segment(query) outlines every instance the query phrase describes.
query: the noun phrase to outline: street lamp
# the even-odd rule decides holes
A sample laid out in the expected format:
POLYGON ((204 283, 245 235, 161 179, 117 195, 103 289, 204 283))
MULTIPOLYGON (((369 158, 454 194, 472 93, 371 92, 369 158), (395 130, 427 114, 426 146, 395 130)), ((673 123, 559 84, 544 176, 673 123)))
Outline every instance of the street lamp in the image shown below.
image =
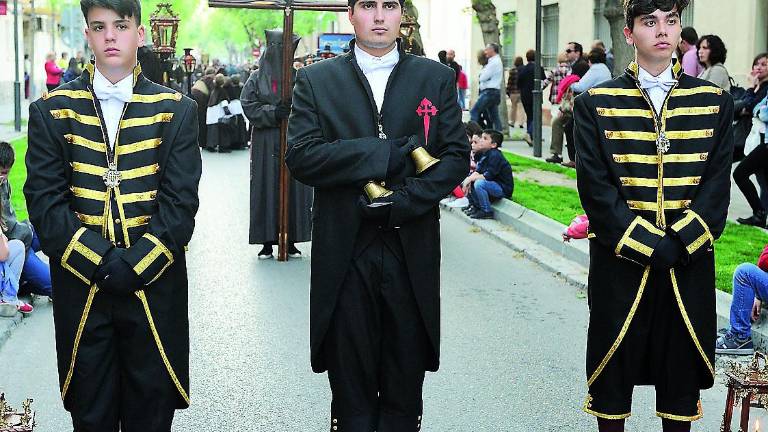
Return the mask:
POLYGON ((163 80, 166 85, 168 82, 169 59, 174 55, 176 46, 176 41, 178 34, 178 27, 180 20, 176 14, 172 11, 170 3, 160 3, 149 19, 154 52, 158 54, 163 66, 163 80))
POLYGON ((185 73, 187 77, 187 81, 188 95, 191 95, 191 90, 192 86, 191 77, 195 70, 196 66, 196 59, 191 53, 192 48, 184 48, 185 53, 182 59, 183 68, 185 73))

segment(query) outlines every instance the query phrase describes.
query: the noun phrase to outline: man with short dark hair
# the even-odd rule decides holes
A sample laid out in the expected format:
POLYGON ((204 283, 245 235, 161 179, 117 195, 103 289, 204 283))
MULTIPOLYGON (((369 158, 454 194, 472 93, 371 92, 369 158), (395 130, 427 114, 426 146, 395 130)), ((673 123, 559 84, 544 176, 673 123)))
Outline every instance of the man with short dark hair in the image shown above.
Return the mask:
POLYGON ((576 42, 569 42, 566 47, 565 52, 571 65, 571 66, 578 61, 582 61, 584 56, 583 51, 583 47, 580 43, 576 42))
MULTIPOLYGON (((526 52, 526 56, 527 64, 519 70, 517 78, 517 86, 520 92, 520 96, 526 115, 527 120, 525 141, 532 147, 533 123, 533 93, 535 77, 535 59, 536 51, 531 49, 526 52)), ((541 67, 541 77, 545 77, 544 69, 541 67)))
POLYGON ((469 146, 461 118, 453 70, 432 60, 407 54, 398 38, 402 13, 402 2, 391 0, 350 0, 348 16, 356 34, 349 53, 298 70, 288 131, 287 165, 295 179, 314 188, 310 306, 310 334, 312 370, 320 374, 327 370, 331 393, 331 430, 357 432, 415 432, 421 429, 423 412, 422 389, 426 371, 435 371, 439 368, 440 294, 439 202, 458 185, 469 167, 469 146), (440 160, 419 175, 411 153, 419 148, 440 160), (364 197, 363 188, 371 181, 386 191, 364 197))
POLYGON ((185 249, 191 238, 198 205, 198 184, 201 173, 201 159, 197 144, 196 109, 192 100, 146 79, 137 63, 137 51, 145 36, 139 0, 80 0, 86 23, 86 38, 95 58, 78 78, 46 94, 30 106, 27 181, 24 188, 29 214, 51 266, 55 298, 54 318, 60 390, 65 409, 71 413, 74 432, 170 432, 175 410, 189 406, 189 333, 185 249))
POLYGON ((502 130, 502 125, 498 110, 499 105, 501 102, 501 87, 503 79, 503 65, 499 54, 500 48, 498 44, 490 43, 485 47, 484 54, 489 61, 483 68, 478 79, 479 85, 479 95, 478 99, 470 112, 471 119, 476 122, 479 122, 481 113, 490 112, 491 120, 494 129, 498 130, 502 130))
POLYGON ((494 214, 491 201, 507 197, 511 197, 514 187, 513 175, 510 164, 499 149, 503 142, 503 135, 498 131, 486 128, 483 132, 474 149, 477 166, 476 170, 466 178, 462 184, 463 192, 469 197, 470 208, 466 213, 471 219, 494 219, 494 214))
POLYGON ((636 58, 621 76, 593 87, 576 98, 574 105, 577 179, 581 202, 590 222, 589 322, 586 363, 589 393, 582 409, 597 417, 600 432, 624 431, 624 421, 630 415, 633 390, 635 385, 655 385, 657 413, 666 432, 690 431, 691 421, 701 418, 700 390, 710 388, 714 382, 715 299, 714 254, 715 242, 725 227, 730 186, 733 100, 724 90, 683 73, 679 62, 672 57, 681 37, 680 17, 689 2, 685 0, 625 0, 626 42, 635 47, 636 58))
POLYGON ((679 49, 682 54, 682 67, 684 72, 690 76, 697 77, 703 71, 704 67, 699 61, 698 52, 696 45, 699 38, 696 30, 692 27, 686 27, 682 29, 681 36, 681 40, 679 45, 679 49))

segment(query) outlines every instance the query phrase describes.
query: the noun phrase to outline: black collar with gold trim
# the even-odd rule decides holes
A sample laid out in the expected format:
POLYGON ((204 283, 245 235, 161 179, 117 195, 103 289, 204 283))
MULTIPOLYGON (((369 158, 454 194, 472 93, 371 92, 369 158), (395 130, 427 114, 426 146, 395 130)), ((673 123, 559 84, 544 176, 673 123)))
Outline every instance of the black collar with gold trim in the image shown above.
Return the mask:
MULTIPOLYGON (((82 74, 82 76, 92 87, 95 74, 95 63, 96 62, 92 61, 86 64, 82 74)), ((140 63, 137 63, 133 70, 133 87, 135 88, 139 80, 143 75, 142 70, 140 63)))
MULTIPOLYGON (((639 66, 636 61, 632 61, 626 69, 625 71, 634 81, 639 81, 639 66)), ((683 69, 681 63, 678 59, 674 58, 672 60, 672 71, 674 79, 679 80, 683 73, 683 69)))

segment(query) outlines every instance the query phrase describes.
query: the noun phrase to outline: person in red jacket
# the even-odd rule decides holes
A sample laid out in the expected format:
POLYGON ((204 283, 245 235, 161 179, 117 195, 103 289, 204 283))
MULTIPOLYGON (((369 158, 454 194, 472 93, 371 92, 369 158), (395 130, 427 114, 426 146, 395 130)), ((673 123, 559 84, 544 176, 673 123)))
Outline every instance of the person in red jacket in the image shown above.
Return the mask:
POLYGON ((56 65, 55 58, 55 54, 49 53, 46 57, 45 69, 46 73, 46 85, 49 92, 52 91, 60 85, 62 75, 64 71, 56 65))
POLYGON ((751 333, 751 323, 759 319, 762 301, 768 298, 768 245, 766 245, 758 260, 757 265, 750 263, 744 263, 738 266, 734 273, 733 280, 733 297, 730 312, 730 328, 716 340, 716 354, 741 355, 753 355, 754 349, 751 333))

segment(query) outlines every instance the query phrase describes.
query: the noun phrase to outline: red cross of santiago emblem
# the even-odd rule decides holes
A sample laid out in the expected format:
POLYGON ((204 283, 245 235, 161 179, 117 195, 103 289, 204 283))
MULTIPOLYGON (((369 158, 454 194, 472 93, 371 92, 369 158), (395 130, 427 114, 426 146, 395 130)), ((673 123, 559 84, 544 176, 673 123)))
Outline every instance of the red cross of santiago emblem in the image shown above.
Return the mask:
POLYGON ((438 113, 438 109, 434 106, 430 100, 425 97, 419 104, 416 113, 421 117, 423 117, 424 131, 425 141, 425 145, 428 145, 428 142, 431 117, 435 117, 438 113))

